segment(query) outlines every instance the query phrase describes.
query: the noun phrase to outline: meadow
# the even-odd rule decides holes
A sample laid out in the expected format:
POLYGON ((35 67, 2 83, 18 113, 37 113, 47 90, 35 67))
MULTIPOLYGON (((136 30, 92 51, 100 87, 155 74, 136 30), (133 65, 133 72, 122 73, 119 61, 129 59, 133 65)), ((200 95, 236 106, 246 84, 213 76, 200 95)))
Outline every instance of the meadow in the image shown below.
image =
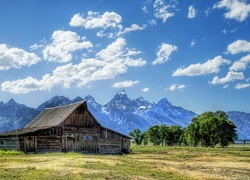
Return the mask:
POLYGON ((36 180, 49 179, 61 180, 68 179, 139 179, 137 180, 160 179, 208 179, 250 179, 250 144, 244 145, 240 144, 238 145, 232 145, 227 148, 175 147, 134 146, 132 144, 130 154, 114 155, 101 155, 74 153, 59 153, 37 154, 25 154, 15 151, 0 151, 0 178, 5 180, 12 179, 36 180))

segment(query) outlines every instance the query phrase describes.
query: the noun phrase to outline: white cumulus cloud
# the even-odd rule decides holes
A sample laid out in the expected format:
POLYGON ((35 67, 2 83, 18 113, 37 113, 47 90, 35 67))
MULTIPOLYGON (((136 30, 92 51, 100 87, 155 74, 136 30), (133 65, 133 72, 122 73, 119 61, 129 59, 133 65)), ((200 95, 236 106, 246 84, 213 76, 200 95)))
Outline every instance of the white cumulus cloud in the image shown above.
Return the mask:
POLYGON ((146 27, 146 25, 140 26, 137 24, 133 24, 129 27, 123 29, 125 30, 120 30, 120 32, 118 32, 119 37, 120 35, 135 31, 140 31, 145 29, 146 27))
POLYGON ((14 47, 9 47, 5 44, 0 44, 0 70, 8 70, 12 68, 14 68, 18 69, 24 66, 30 66, 38 63, 41 59, 42 58, 38 57, 35 53, 29 53, 21 49, 14 47))
POLYGON ((236 84, 234 88, 237 89, 242 89, 250 87, 250 84, 248 83, 246 84, 236 84))
POLYGON ((175 15, 173 11, 175 10, 177 3, 177 1, 173 0, 168 3, 170 4, 166 4, 164 0, 155 0, 153 7, 154 7, 154 16, 157 18, 162 19, 163 24, 164 23, 166 22, 168 18, 173 17, 175 15))
POLYGON ((188 18, 190 19, 195 18, 197 12, 196 11, 193 5, 191 5, 190 7, 189 5, 188 12, 188 18))
POLYGON ((143 87, 142 92, 148 92, 149 90, 149 88, 144 88, 143 87))
POLYGON ((169 89, 170 91, 181 90, 185 88, 186 86, 183 84, 180 85, 174 84, 170 86, 169 89))
POLYGON ((212 7, 215 8, 220 9, 224 8, 228 11, 224 14, 225 18, 229 19, 233 19, 238 21, 241 22, 247 19, 248 16, 250 12, 250 4, 246 4, 248 3, 244 0, 221 0, 212 7))
POLYGON ((169 60, 169 57, 172 53, 173 52, 178 50, 177 46, 176 46, 169 44, 162 43, 160 47, 159 45, 159 48, 156 54, 157 57, 156 58, 152 63, 153 65, 160 64, 161 64, 169 60))
POLYGON ((235 54, 247 52, 250 52, 250 42, 243 40, 238 40, 228 45, 227 49, 227 53, 228 52, 232 54, 235 54))
POLYGON ((124 88, 131 87, 139 83, 138 79, 137 81, 128 80, 126 81, 125 81, 114 83, 112 87, 115 88, 124 88))
POLYGON ((224 64, 230 64, 230 61, 222 58, 221 56, 218 56, 213 59, 209 60, 206 62, 202 64, 201 63, 193 64, 192 64, 186 68, 179 68, 174 72, 173 72, 172 76, 197 76, 209 74, 214 73, 218 73, 220 70, 220 66, 224 64))
POLYGON ((245 78, 242 72, 238 72, 230 71, 227 74, 227 76, 223 78, 219 78, 218 76, 214 77, 211 83, 212 84, 224 84, 232 81, 239 80, 243 80, 245 78))
POLYGON ((106 12, 103 14, 102 15, 98 12, 89 11, 86 18, 85 18, 79 14, 75 14, 72 18, 69 24, 70 26, 77 27, 83 27, 87 29, 101 28, 105 29, 110 28, 114 28, 119 26, 122 21, 122 17, 118 14, 114 12, 106 12))
POLYGON ((57 86, 61 85, 65 88, 76 87, 81 87, 89 84, 94 81, 112 79, 118 75, 126 73, 129 67, 139 67, 145 65, 146 61, 141 58, 137 58, 134 56, 140 55, 139 51, 131 49, 126 46, 126 42, 123 38, 119 38, 104 49, 97 53, 95 57, 92 58, 82 59, 82 62, 75 64, 70 63, 60 66, 53 70, 52 74, 47 74, 43 76, 40 80, 30 77, 13 81, 6 81, 1 84, 1 91, 8 91, 16 94, 42 90, 50 90, 57 86))
POLYGON ((52 38, 52 43, 46 46, 43 51, 43 56, 45 60, 53 62, 57 62, 64 63, 68 62, 72 60, 73 52, 78 51, 76 50, 88 49, 93 47, 92 43, 89 41, 85 41, 84 37, 82 38, 74 32, 58 30, 53 33, 52 38))
POLYGON ((245 70, 247 66, 250 62, 250 54, 249 54, 246 56, 242 57, 239 61, 235 61, 230 68, 230 70, 237 71, 241 70, 245 70))

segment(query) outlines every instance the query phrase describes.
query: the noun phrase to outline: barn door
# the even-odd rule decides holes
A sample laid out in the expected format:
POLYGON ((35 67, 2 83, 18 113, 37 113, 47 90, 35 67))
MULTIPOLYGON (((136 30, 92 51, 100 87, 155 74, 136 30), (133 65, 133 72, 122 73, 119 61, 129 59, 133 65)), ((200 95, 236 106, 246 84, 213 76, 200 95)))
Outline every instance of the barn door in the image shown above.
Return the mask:
POLYGON ((67 137, 67 151, 75 151, 75 137, 67 137))
POLYGON ((26 152, 34 152, 35 150, 35 137, 33 136, 27 136, 25 139, 26 152))

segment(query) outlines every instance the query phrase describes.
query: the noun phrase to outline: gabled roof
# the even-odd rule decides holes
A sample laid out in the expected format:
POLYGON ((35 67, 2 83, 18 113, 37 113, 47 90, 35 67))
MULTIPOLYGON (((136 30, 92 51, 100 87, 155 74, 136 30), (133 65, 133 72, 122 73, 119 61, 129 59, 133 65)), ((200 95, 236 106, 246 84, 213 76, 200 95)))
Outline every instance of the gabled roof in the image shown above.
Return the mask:
POLYGON ((64 106, 49 108, 44 109, 39 115, 24 127, 25 128, 31 128, 48 127, 52 127, 60 125, 70 114, 80 106, 83 105, 87 108, 86 102, 84 101, 80 101, 80 102, 64 106))

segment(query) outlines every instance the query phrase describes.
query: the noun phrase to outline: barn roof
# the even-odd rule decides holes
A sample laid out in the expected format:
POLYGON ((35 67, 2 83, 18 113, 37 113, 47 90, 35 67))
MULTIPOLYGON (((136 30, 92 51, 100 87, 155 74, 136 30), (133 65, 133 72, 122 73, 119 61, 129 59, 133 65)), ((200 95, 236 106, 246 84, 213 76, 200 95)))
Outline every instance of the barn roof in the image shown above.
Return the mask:
MULTIPOLYGON (((23 128, 3 133, 0 134, 0 136, 17 136, 21 134, 25 134, 33 132, 40 130, 42 130, 61 125, 72 112, 82 105, 86 107, 87 109, 87 104, 85 100, 76 103, 64 106, 55 107, 51 108, 46 108, 37 116, 29 123, 23 128)), ((101 125, 99 121, 98 122, 90 112, 91 115, 101 126, 102 127, 115 132, 114 130, 108 128, 101 125)), ((124 134, 118 132, 116 132, 122 135, 130 138, 132 138, 124 134)))
POLYGON ((45 109, 29 123, 23 128, 32 128, 37 127, 35 128, 44 127, 51 127, 60 125, 72 112, 80 106, 83 105, 87 106, 85 101, 80 101, 80 102, 72 104, 65 106, 55 107, 51 108, 47 108, 45 109))

